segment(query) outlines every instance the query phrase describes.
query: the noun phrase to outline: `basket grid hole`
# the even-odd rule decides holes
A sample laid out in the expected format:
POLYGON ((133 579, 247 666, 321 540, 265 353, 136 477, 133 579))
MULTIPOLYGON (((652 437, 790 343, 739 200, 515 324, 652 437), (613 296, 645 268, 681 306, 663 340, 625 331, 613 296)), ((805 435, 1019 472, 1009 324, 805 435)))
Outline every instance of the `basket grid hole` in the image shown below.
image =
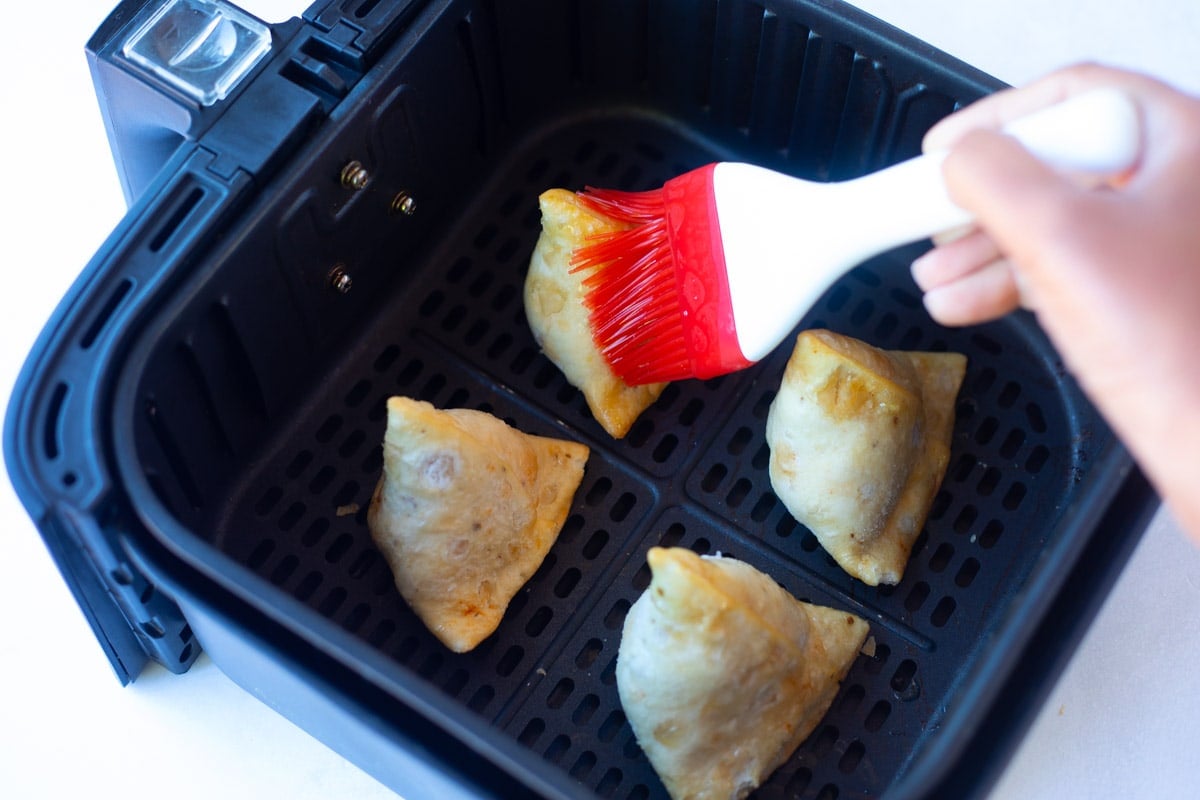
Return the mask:
POLYGON ((462 320, 467 319, 469 313, 466 306, 452 306, 442 319, 442 330, 448 333, 454 333, 462 323, 462 320))
POLYGON ((770 456, 770 450, 767 443, 764 441, 755 453, 751 463, 753 468, 760 471, 768 468, 770 456))
POLYGON ((323 493, 332 483, 337 476, 337 471, 333 466, 326 464, 321 467, 314 475, 308 485, 309 493, 315 495, 323 493))
POLYGON ((611 797, 624 780, 624 775, 620 770, 614 767, 610 767, 605 773, 601 780, 596 787, 597 794, 602 797, 611 797))
POLYGON ((995 467, 988 467, 981 478, 976 487, 977 493, 981 496, 990 496, 999 484, 1001 479, 1001 471, 995 467))
POLYGON ((1004 532, 1004 524, 997 519, 993 519, 987 524, 983 526, 983 533, 979 533, 979 546, 987 549, 996 545, 996 542, 1000 541, 1000 537, 1004 532))
POLYGON ((876 732, 883 726, 890 714, 892 709, 890 703, 886 700, 878 700, 872 707, 865 718, 864 723, 864 728, 870 732, 876 732))
POLYGON ((572 721, 579 726, 584 726, 590 721, 600 706, 600 701, 598 696, 593 693, 587 693, 579 702, 576 706, 572 714, 572 721))
POLYGON ((766 520, 777 505, 777 499, 772 492, 766 492, 761 496, 752 509, 750 515, 751 519, 755 522, 762 522, 766 520))
POLYGON ((326 550, 324 556, 326 562, 330 564, 335 564, 339 562, 350 549, 354 541, 354 537, 347 533, 342 533, 334 540, 326 550))
POLYGON ((330 524, 327 518, 323 517, 317 517, 311 521, 300 540, 301 544, 307 547, 311 547, 318 543, 324 535, 330 528, 330 524))
POLYGON ((574 567, 569 567, 560 577, 553 589, 555 596, 561 599, 567 598, 578 584, 582 576, 581 571, 574 567))
POLYGON ((822 787, 815 800, 837 800, 840 794, 839 788, 834 784, 827 784, 822 787))
POLYGON ((928 583, 919 580, 912 588, 908 594, 904 602, 904 606, 910 612, 914 613, 919 610, 929 596, 931 589, 928 583))
POLYGON ((928 519, 933 520, 940 520, 945 514, 951 504, 952 498, 950 494, 943 489, 939 489, 933 501, 928 515, 928 519))
POLYGON ((811 741, 810 749, 815 754, 819 756, 823 756, 829 753, 833 748, 837 741, 839 736, 839 732, 838 728, 832 725, 827 724, 822 727, 811 741))
POLYGON ((281 531, 286 532, 291 530, 296 525, 306 512, 306 506, 301 502, 298 501, 291 503, 277 521, 277 526, 281 531))
POLYGON ((969 557, 963 563, 955 576, 954 581, 956 585, 962 588, 968 588, 974 580, 980 569, 981 563, 973 557, 969 557))
POLYGON ((875 655, 866 660, 866 674, 871 675, 877 675, 883 672, 883 664, 888 663, 888 656, 892 655, 892 649, 888 645, 881 642, 875 642, 875 655))
POLYGON ((865 697, 865 688, 860 684, 854 684, 845 690, 839 702, 839 709, 844 713, 849 714, 856 711, 865 697))
POLYGON ((604 648, 604 644, 602 640, 593 638, 585 643, 576 657, 575 662, 576 666, 582 670, 587 670, 594 664, 597 658, 604 648))
POLYGON ((503 655, 496 665, 496 673, 501 677, 509 677, 519 665, 523 659, 525 654, 524 648, 519 645, 512 645, 503 655))
POLYGON ((323 577, 321 573, 316 571, 310 571, 297 585, 293 593, 296 598, 302 602, 306 602, 312 598, 323 581, 323 577))
POLYGON ((614 740, 619 733, 627 726, 627 720, 623 711, 618 708, 614 708, 606 717, 599 727, 597 734, 599 740, 603 743, 609 743, 614 740))
POLYGON ((728 454, 735 457, 741 454, 746 447, 754 439, 754 433, 749 427, 743 426, 738 428, 728 442, 726 448, 728 454))
POLYGON ((601 554, 608 542, 609 538, 609 534, 604 529, 599 529, 591 535, 581 551, 583 556, 589 561, 593 560, 601 554))
POLYGON ((989 443, 995 435, 999 427, 999 422, 994 416, 988 416, 981 421, 975 432, 975 442, 980 445, 985 445, 989 443))
POLYGON ((891 335, 897 328, 899 324, 899 318, 891 312, 886 312, 880 319, 875 328, 875 335, 880 339, 885 339, 891 335))
POLYGON ((549 607, 542 606, 534 613, 526 624, 525 631, 528 636, 535 638, 539 636, 545 629, 553 618, 553 612, 549 607))
POLYGON ((443 690, 453 697, 457 697, 467 685, 469 680, 469 673, 464 669, 460 668, 453 671, 443 684, 443 690))
POLYGON ((719 487, 728 473, 728 468, 723 464, 717 463, 710 468, 701 481, 701 487, 705 492, 712 493, 719 487))
POLYGON ((486 352, 487 360, 490 361, 498 360, 508 349, 513 343, 514 339, 508 332, 500 332, 491 343, 486 352))
POLYGON ((651 457, 657 463, 662 464, 667 462, 675 451, 679 443, 678 437, 673 434, 668 433, 661 439, 652 452, 651 457))
POLYGON ((270 581, 277 586, 284 584, 293 573, 298 565, 298 559, 294 556, 289 554, 282 558, 268 576, 270 581))
POLYGON ((603 623, 606 628, 611 631, 621 630, 625 617, 631 605, 627 599, 621 598, 616 601, 609 610, 603 619, 603 623))
POLYGON ((995 382, 997 375, 996 371, 990 367, 985 367, 976 375, 971 385, 975 394, 983 394, 987 392, 995 382))
POLYGON ((544 721, 538 717, 532 717, 526 724, 522 730, 518 735, 517 739, 523 745, 527 747, 533 747, 544 731, 546 726, 544 721))
POLYGON ((644 591, 648 587, 651 580, 651 572, 647 564, 643 563, 634 574, 631 581, 634 590, 640 593, 644 591))
POLYGON ((864 756, 866 751, 865 747, 861 741, 855 740, 849 744, 838 762, 838 769, 845 774, 850 774, 854 772, 864 756))
POLYGON ((366 622, 371 613, 370 607, 364 603, 358 603, 346 617, 343 623, 343 628, 352 633, 357 633, 366 622))
POLYGON ((729 508, 737 508, 742 504, 753 488, 753 484, 747 479, 743 477, 738 479, 726 496, 725 501, 729 508))
POLYGON ((255 505, 254 510, 258 516, 267 516, 283 496, 283 490, 277 486, 271 486, 265 490, 263 494, 255 505))
POLYGON ((1019 428, 1013 428, 1006 436, 999 448, 999 452, 1002 457, 1006 459, 1011 459, 1015 457, 1024 443, 1026 436, 1024 430, 1019 428))
POLYGON ((364 378, 359 380, 343 398, 343 404, 352 409, 358 407, 370 394, 373 388, 371 381, 364 378))
POLYGON ((860 328, 868 321, 874 312, 875 308, 874 303, 868 299, 862 299, 855 307, 850 316, 850 320, 853 325, 860 328))
POLYGON ((1027 493, 1027 488, 1025 484, 1019 481, 1013 483, 1005 494, 1001 501, 1004 508, 1011 511, 1017 510, 1022 503, 1027 493))
POLYGON ((395 633, 396 627, 395 623, 387 618, 379 621, 367 636, 368 643, 377 648, 382 648, 391 636, 395 633))
POLYGON ((765 422, 771 406, 776 394, 775 390, 768 390, 762 394, 752 408, 751 412, 755 419, 761 422, 765 422))
POLYGON ((978 510, 972 505, 968 504, 963 507, 955 518, 952 524, 953 530, 959 534, 964 534, 970 530, 978 517, 978 510))
POLYGON ((570 776, 578 780, 583 780, 588 776, 597 763, 597 756, 591 751, 585 751, 579 755, 569 771, 570 776))
POLYGON ((285 473, 286 477, 293 480, 299 477, 303 474, 314 459, 312 451, 306 449, 302 449, 294 456, 285 469, 285 473))
POLYGON ((562 758, 570 749, 571 739, 564 734, 558 734, 551 742, 544 753, 544 757, 549 761, 556 764, 560 762, 562 758))
POLYGON ((787 797, 798 797, 810 786, 812 779, 812 771, 805 767, 799 767, 795 771, 789 778, 784 787, 784 792, 787 797))
POLYGON ((568 677, 563 677, 556 685, 547 697, 546 702, 547 707, 553 710, 559 709, 571 695, 575 688, 573 680, 568 677))
POLYGON ((481 342, 487 334, 490 329, 490 324, 485 320, 477 319, 465 333, 464 340, 468 345, 473 347, 481 342))
POLYGON ((957 460, 950 473, 955 482, 962 482, 966 480, 978 462, 975 456, 970 453, 963 453, 957 460))
POLYGON ((601 683, 606 686, 615 686, 616 682, 615 669, 616 671, 616 657, 610 660, 601 674, 601 683))
POLYGON ((496 694, 495 688, 489 685, 485 685, 478 688, 467 703, 468 707, 472 710, 478 713, 483 713, 491 703, 496 694))
POLYGON ((1043 445, 1038 445, 1032 449, 1024 468, 1031 474, 1038 474, 1049 460, 1050 452, 1048 448, 1043 445))
POLYGON ((897 667, 890 680, 890 685, 893 690, 899 693, 904 693, 912 685, 917 669, 916 662, 910 659, 904 659, 897 667))
POLYGON ((1026 416, 1030 426, 1033 431, 1040 434, 1047 432, 1048 426, 1043 411, 1039 405, 1032 402, 1026 405, 1026 416))
POLYGON ((957 605, 957 601, 951 596, 944 596, 939 601, 930 615, 930 622, 936 627, 944 627, 956 609, 957 605))
POLYGON ((609 515, 610 519, 615 522, 620 522, 625 520, 637 505, 637 499, 632 493, 624 492, 611 507, 609 515))
POLYGON ((347 591, 343 588, 339 586, 333 588, 319 605, 318 610, 323 616, 332 617, 340 608, 347 598, 347 591))
POLYGON ((940 573, 945 569, 953 557, 954 553, 954 547, 947 542, 943 542, 937 547, 929 561, 929 568, 934 572, 940 573))

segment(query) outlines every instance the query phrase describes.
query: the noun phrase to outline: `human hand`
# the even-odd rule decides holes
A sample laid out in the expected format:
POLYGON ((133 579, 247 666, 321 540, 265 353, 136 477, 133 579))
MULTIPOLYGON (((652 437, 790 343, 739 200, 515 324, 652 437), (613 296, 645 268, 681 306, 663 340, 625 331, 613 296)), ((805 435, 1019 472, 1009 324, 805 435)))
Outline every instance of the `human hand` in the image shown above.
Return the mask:
POLYGON ((957 238, 945 239, 912 266, 931 316, 946 325, 970 324, 1000 317, 1020 305, 1033 311, 1086 392, 1129 447, 1183 526, 1200 540, 1200 365, 1194 353, 1200 341, 1200 101, 1147 76, 1096 65, 1080 65, 1052 74, 1024 88, 997 93, 940 122, 925 136, 924 149, 949 149, 943 172, 951 197, 976 217, 976 227, 957 238), (1005 122, 1098 86, 1112 86, 1125 90, 1138 108, 1143 136, 1142 155, 1130 175, 1102 188, 1086 188, 1037 161, 1014 141, 996 130, 1005 122))

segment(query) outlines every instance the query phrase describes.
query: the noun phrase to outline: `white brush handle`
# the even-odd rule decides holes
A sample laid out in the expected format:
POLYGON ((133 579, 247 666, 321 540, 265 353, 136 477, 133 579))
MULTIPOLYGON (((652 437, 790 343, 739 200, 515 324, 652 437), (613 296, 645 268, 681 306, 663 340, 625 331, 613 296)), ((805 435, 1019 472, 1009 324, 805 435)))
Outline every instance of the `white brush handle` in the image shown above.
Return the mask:
MULTIPOLYGON (((1128 172, 1139 158, 1141 143, 1139 112, 1130 98, 1120 90, 1105 88, 1085 92, 1007 124, 1003 131, 1017 139, 1030 153, 1048 165, 1087 184, 1096 184, 1128 172)), ((871 254, 968 224, 973 218, 950 199, 941 173, 946 152, 933 152, 839 185, 856 196, 859 214, 871 254)))
MULTIPOLYGON (((950 199, 941 174, 945 153, 930 153, 857 179, 836 183, 812 183, 748 164, 722 163, 713 172, 713 185, 738 346, 748 360, 758 361, 778 345, 833 282, 856 264, 880 252, 970 223, 972 217, 950 199)), ((1013 122, 1005 129, 1039 158, 1060 171, 1091 182, 1122 176, 1136 165, 1141 147, 1139 110, 1123 92, 1106 88, 1082 94, 1013 122)))

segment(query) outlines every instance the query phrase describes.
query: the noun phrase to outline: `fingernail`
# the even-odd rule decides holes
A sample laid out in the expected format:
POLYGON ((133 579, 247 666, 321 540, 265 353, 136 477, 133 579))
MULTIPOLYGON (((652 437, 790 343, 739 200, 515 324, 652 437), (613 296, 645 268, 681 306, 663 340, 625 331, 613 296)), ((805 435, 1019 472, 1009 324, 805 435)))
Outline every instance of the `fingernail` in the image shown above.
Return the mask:
POLYGON ((914 280, 922 291, 926 289, 924 278, 924 273, 927 268, 929 261, 929 256, 933 251, 931 250, 913 260, 910 266, 910 272, 914 280))

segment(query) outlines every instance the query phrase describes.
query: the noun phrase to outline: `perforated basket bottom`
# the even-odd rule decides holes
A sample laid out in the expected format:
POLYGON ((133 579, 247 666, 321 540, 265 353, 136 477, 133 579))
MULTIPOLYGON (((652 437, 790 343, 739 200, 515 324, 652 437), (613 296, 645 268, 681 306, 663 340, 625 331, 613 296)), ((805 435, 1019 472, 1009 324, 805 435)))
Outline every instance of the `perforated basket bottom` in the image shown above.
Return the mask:
POLYGON ((892 782, 919 740, 938 725, 953 687, 1030 569, 1074 492, 1087 445, 1044 341, 1021 319, 968 331, 943 330, 929 321, 907 274, 913 250, 882 257, 852 271, 823 298, 802 327, 830 327, 886 348, 960 351, 970 359, 958 404, 951 465, 900 586, 870 588, 846 576, 773 496, 768 479, 764 422, 793 342, 751 370, 715 381, 673 383, 621 442, 610 439, 591 418, 581 396, 538 351, 527 328, 521 301, 525 267, 540 230, 535 197, 546 188, 594 185, 649 188, 689 168, 721 156, 652 121, 630 119, 562 128, 514 153, 489 187, 480 217, 465 219, 390 307, 388 320, 346 347, 347 362, 311 407, 318 410, 279 437, 280 449, 243 480, 214 538, 221 549, 466 706, 604 798, 666 798, 665 791, 641 752, 619 704, 613 671, 624 614, 649 582, 644 552, 657 543, 731 555, 764 570, 799 598, 855 612, 870 621, 875 655, 859 655, 822 724, 756 797, 825 797, 877 795, 892 782), (513 602, 498 632, 471 653, 455 656, 436 641, 402 602, 365 526, 365 510, 380 471, 385 398, 402 393, 444 407, 472 407, 493 413, 522 430, 584 441, 593 449, 569 519, 545 563, 513 602))

